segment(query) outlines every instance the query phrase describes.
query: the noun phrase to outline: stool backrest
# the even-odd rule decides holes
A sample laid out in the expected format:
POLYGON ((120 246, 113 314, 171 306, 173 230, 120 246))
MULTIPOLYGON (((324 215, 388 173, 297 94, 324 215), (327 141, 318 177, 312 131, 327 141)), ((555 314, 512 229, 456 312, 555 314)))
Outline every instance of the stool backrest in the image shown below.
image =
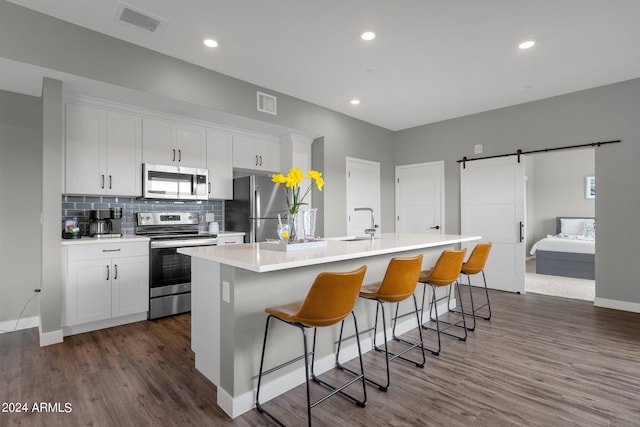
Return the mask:
POLYGON ((426 281, 427 282, 437 286, 446 286, 456 281, 459 277, 466 252, 466 248, 459 250, 446 250, 442 252, 435 265, 432 269, 426 281))
POLYGON ((379 299, 389 302, 399 302, 409 297, 414 292, 421 269, 423 256, 421 254, 414 257, 396 257, 392 258, 388 266, 384 277, 376 294, 379 299))
POLYGON ((323 272, 317 276, 308 293, 294 320, 303 324, 316 327, 332 325, 342 320, 350 314, 356 304, 367 267, 363 266, 351 272, 323 272))
POLYGON ((488 258, 492 243, 488 242, 489 243, 480 243, 476 245, 469 257, 467 261, 463 264, 462 268, 462 272, 469 274, 476 274, 484 270, 485 265, 488 258))

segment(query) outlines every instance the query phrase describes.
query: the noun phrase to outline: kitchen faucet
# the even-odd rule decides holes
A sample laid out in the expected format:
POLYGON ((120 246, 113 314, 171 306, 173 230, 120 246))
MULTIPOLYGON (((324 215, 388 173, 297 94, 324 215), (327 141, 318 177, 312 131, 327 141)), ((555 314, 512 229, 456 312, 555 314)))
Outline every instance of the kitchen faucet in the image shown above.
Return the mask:
POLYGON ((372 208, 368 207, 363 207, 359 208, 354 208, 354 211, 369 211, 371 215, 371 224, 370 228, 365 228, 364 232, 369 235, 371 240, 373 240, 375 235, 377 227, 379 226, 375 224, 374 215, 374 211, 372 208))

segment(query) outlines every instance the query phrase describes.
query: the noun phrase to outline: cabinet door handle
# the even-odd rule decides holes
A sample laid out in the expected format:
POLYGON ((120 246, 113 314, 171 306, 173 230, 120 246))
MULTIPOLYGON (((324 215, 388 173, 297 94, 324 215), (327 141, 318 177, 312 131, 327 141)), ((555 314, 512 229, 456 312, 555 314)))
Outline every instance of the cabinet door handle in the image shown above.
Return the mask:
POLYGON ((178 152, 178 162, 181 162, 181 149, 179 149, 178 152))
POLYGON ((259 165, 262 166, 262 157, 260 154, 259 158, 260 160, 259 165))
POLYGON ((174 149, 172 149, 173 155, 172 161, 175 162, 176 158, 176 150, 174 149))
POLYGON ((256 158, 255 165, 258 166, 258 155, 256 155, 255 158, 256 158))
POLYGON ((109 265, 107 265, 106 268, 106 280, 108 281, 110 276, 110 272, 109 265))
POLYGON ((109 189, 112 189, 112 175, 109 175, 109 189))
POLYGON ((118 267, 116 263, 114 266, 114 275, 113 279, 116 280, 117 280, 118 276, 118 267))
POLYGON ((208 193, 211 194, 211 182, 209 182, 208 185, 208 193))
POLYGON ((101 188, 104 189, 105 185, 105 175, 103 174, 101 174, 101 188))

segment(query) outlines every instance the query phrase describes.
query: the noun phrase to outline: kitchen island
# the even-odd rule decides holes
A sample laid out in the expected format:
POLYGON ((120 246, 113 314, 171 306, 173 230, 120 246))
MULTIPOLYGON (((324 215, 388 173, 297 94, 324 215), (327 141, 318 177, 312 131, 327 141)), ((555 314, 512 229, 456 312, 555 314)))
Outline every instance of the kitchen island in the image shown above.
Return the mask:
MULTIPOLYGON (((328 240, 326 246, 287 252, 264 249, 267 245, 260 243, 224 246, 181 248, 178 252, 192 257, 192 349, 195 354, 196 368, 217 386, 218 405, 233 418, 253 408, 266 316, 264 308, 304 299, 315 277, 323 271, 348 271, 367 265, 365 283, 381 280, 390 259, 395 256, 412 256, 423 254, 423 269, 431 268, 442 250, 454 248, 461 243, 480 239, 480 237, 442 234, 411 234, 389 233, 372 240, 328 240)), ((298 332, 276 321, 270 331, 265 366, 272 367, 302 354, 302 343, 298 332)), ((304 366, 302 360, 280 371, 280 376, 265 377, 263 397, 268 400, 304 382, 304 366)), ((335 342, 338 336, 338 325, 318 331, 318 346, 316 352, 316 374, 334 367, 335 342)), ((356 306, 356 314, 361 332, 374 324, 375 305, 371 301, 359 300, 356 306)), ((344 342, 341 359, 346 360, 357 356, 355 340, 344 342)), ((398 323, 397 332, 401 333, 415 327, 415 320, 406 320, 398 323)), ((361 336, 364 351, 372 348, 372 333, 361 336)), ((345 322, 345 335, 353 333, 352 322, 345 322)), ((401 306, 401 312, 409 311, 409 305, 401 306)))

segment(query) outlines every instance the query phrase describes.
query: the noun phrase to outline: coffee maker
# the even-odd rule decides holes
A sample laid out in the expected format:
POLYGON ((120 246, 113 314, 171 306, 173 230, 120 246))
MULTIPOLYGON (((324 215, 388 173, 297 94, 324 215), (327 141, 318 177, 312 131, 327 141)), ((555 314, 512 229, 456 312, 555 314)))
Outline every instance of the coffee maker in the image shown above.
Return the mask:
POLYGON ((93 237, 122 237, 122 208, 119 207, 115 207, 110 209, 89 210, 89 234, 93 237))

